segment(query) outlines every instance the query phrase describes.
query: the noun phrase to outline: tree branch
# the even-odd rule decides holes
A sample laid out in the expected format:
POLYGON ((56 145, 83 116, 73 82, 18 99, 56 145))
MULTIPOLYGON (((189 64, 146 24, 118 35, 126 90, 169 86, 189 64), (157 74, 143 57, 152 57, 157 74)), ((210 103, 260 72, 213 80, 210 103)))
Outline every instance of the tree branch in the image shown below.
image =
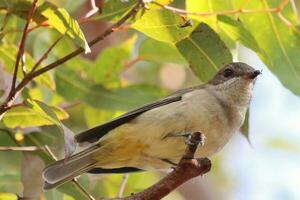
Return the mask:
POLYGON ((25 27, 24 27, 22 36, 17 55, 14 69, 13 78, 10 92, 9 96, 11 96, 12 95, 15 88, 17 77, 18 69, 20 60, 24 53, 25 49, 25 45, 28 32, 27 31, 33 15, 36 8, 36 6, 37 0, 34 0, 32 4, 32 6, 28 13, 27 21, 26 22, 25 27))
MULTIPOLYGON (((20 91, 31 81, 36 77, 44 73, 57 67, 78 55, 85 51, 84 50, 83 48, 78 48, 78 49, 69 54, 54 62, 44 67, 26 74, 26 75, 19 84, 15 87, 15 84, 12 85, 13 87, 5 101, 1 106, 0 104, 0 121, 5 112, 10 109, 14 101, 14 100, 20 91)), ((140 9, 144 7, 144 2, 143 0, 139 0, 133 8, 124 16, 118 21, 105 31, 94 39, 88 43, 90 47, 91 46, 102 40, 109 35, 114 32, 119 27, 123 24, 130 18, 136 14, 140 9)), ((17 62, 15 63, 19 63, 20 58, 17 58, 17 62)), ((23 40, 22 38, 21 44, 25 42, 24 38, 23 40)), ((29 29, 27 25, 26 30, 29 29)), ((17 67, 16 70, 14 71, 17 71, 17 67)), ((27 31, 24 32, 27 33, 27 31)), ((26 39, 26 34, 25 37, 26 39)))
POLYGON ((30 73, 33 73, 42 62, 44 60, 48 57, 48 55, 51 51, 64 36, 65 35, 62 35, 57 39, 56 40, 48 49, 41 57, 36 63, 31 70, 30 73))
POLYGON ((193 178, 206 173, 210 171, 211 163, 209 159, 205 158, 195 159, 194 156, 195 153, 199 144, 203 144, 204 135, 199 132, 194 132, 187 143, 186 150, 178 165, 174 170, 161 180, 149 188, 141 192, 131 196, 123 198, 116 198, 110 200, 158 200, 164 197, 174 190, 179 186, 185 182, 193 178))
POLYGON ((35 146, 17 146, 19 147, 11 146, 0 146, 0 151, 34 151, 41 150, 37 147, 35 146))

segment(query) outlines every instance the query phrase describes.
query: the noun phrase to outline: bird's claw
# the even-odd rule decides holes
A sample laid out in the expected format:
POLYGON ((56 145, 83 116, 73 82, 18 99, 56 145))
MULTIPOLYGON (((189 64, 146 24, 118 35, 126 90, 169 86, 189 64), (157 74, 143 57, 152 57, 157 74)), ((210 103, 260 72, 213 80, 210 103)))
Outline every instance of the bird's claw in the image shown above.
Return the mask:
POLYGON ((196 146, 200 145, 198 146, 203 146, 205 141, 205 135, 203 133, 199 133, 202 135, 200 135, 200 139, 195 141, 190 140, 192 139, 192 136, 193 132, 190 132, 186 134, 187 136, 186 143, 185 141, 186 145, 191 146, 196 146))

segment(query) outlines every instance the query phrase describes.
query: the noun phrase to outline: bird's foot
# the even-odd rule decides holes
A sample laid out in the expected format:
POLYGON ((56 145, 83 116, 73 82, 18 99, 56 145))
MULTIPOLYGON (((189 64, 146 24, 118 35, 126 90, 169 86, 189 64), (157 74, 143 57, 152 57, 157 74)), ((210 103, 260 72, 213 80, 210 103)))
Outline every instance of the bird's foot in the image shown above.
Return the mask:
POLYGON ((192 138, 193 132, 189 132, 185 134, 187 135, 186 144, 189 146, 196 146, 200 145, 198 146, 203 146, 205 142, 205 135, 202 133, 200 133, 200 139, 196 141, 193 141, 192 138))

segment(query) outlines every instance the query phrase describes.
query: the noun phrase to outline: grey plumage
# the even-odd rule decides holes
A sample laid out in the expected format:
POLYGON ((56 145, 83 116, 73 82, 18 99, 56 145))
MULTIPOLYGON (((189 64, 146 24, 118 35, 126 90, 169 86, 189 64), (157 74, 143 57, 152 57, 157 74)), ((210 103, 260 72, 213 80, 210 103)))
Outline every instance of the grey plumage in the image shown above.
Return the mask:
POLYGON ((86 131, 76 136, 77 143, 82 143, 86 142, 95 143, 92 147, 72 156, 65 161, 62 160, 50 165, 44 170, 43 177, 46 180, 45 189, 49 189, 61 184, 85 172, 99 173, 120 172, 126 172, 143 170, 166 169, 178 162, 184 151, 185 147, 185 133, 190 132, 199 131, 205 134, 206 138, 206 142, 204 146, 197 150, 197 156, 210 156, 221 149, 231 137, 233 133, 239 129, 244 120, 245 113, 250 101, 254 79, 260 73, 244 63, 230 63, 222 68, 211 81, 206 84, 181 90, 174 93, 165 98, 141 107, 99 126, 86 131))

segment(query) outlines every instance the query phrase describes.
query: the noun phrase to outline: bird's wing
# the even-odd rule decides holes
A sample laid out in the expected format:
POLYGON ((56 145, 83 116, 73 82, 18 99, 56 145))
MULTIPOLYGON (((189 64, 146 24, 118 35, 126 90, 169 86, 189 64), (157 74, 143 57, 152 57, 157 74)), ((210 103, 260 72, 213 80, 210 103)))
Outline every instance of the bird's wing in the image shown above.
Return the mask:
POLYGON ((139 115, 149 110, 162 106, 178 101, 182 100, 182 96, 181 95, 191 90, 181 90, 163 99, 161 99, 155 102, 148 104, 124 114, 108 122, 96 127, 90 129, 79 134, 75 136, 77 142, 79 143, 88 142, 92 143, 97 141, 107 133, 111 130, 135 118, 139 115))

